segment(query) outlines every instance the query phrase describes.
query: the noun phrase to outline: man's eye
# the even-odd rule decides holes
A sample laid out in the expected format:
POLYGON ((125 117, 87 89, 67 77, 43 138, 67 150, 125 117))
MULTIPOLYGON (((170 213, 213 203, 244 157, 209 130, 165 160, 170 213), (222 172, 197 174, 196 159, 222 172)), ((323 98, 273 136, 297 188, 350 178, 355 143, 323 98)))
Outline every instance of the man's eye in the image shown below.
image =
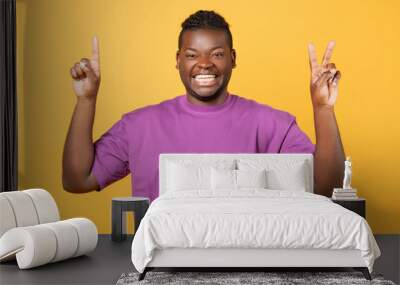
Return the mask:
POLYGON ((224 56, 224 53, 220 52, 216 53, 213 55, 218 58, 220 58, 224 56))
POLYGON ((186 58, 195 58, 195 55, 193 54, 186 54, 186 58))

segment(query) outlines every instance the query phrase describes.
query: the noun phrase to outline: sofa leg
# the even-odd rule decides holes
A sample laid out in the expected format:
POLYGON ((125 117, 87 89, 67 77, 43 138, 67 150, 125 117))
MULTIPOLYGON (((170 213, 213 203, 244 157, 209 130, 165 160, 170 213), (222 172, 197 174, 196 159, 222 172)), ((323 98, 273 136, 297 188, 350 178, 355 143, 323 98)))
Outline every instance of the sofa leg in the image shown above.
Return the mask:
POLYGON ((371 276, 367 267, 357 267, 353 269, 356 269, 354 270, 360 271, 362 272, 366 280, 372 280, 371 276))
POLYGON ((146 267, 143 272, 139 274, 138 281, 140 281, 144 279, 146 274, 148 270, 148 268, 146 267))

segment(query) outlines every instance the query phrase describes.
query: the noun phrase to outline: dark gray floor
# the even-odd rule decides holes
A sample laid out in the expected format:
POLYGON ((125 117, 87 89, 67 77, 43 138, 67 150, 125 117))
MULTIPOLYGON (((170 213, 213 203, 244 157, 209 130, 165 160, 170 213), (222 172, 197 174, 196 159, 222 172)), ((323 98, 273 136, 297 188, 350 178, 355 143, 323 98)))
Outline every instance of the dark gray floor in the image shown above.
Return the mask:
POLYGON ((381 257, 377 259, 374 265, 374 272, 382 273, 385 277, 385 279, 391 280, 397 284, 400 284, 400 235, 375 235, 375 238, 378 244, 381 251, 381 257))
POLYGON ((86 256, 83 256, 26 270, 19 270, 16 262, 9 262, 0 264, 0 285, 17 284, 115 284, 122 273, 134 271, 130 256, 132 237, 122 242, 111 242, 111 235, 100 235, 98 244, 95 250, 86 256))
MULTIPOLYGON (((125 272, 135 271, 130 259, 130 249, 132 237, 123 242, 112 242, 110 235, 100 235, 98 245, 95 251, 88 255, 47 265, 29 270, 19 270, 17 266, 16 262, 0 263, 0 285, 17 284, 115 284, 121 274, 125 272)), ((374 272, 384 274, 385 278, 393 281, 399 284, 400 264, 399 266, 400 252, 400 235, 377 235, 376 239, 382 252, 382 257, 377 260, 374 268, 374 272)))

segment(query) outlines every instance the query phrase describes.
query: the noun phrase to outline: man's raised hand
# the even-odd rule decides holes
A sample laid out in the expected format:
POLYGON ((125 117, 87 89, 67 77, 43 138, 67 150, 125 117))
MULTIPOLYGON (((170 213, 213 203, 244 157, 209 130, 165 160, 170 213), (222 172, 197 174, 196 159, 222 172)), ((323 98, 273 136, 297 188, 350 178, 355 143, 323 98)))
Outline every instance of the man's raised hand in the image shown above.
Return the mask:
POLYGON ((76 95, 81 98, 95 99, 96 98, 100 83, 100 69, 99 48, 98 39, 95 35, 92 40, 92 54, 90 59, 84 58, 81 59, 80 62, 75 63, 73 67, 71 67, 70 72, 71 76, 73 79, 73 88, 76 95))
POLYGON ((335 41, 330 41, 327 47, 321 63, 322 64, 318 64, 315 48, 313 44, 309 42, 308 48, 309 58, 311 73, 310 88, 313 106, 314 108, 325 107, 332 108, 335 104, 338 93, 338 82, 341 76, 340 71, 337 70, 335 64, 330 62, 332 55, 333 49, 335 45, 335 41))

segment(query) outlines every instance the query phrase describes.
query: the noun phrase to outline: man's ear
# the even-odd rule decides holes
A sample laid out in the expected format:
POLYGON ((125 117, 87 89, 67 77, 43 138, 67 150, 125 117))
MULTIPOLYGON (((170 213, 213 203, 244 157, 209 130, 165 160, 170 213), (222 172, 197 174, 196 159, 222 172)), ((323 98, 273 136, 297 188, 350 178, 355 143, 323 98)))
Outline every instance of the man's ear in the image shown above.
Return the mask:
POLYGON ((176 64, 175 68, 178 69, 179 69, 179 53, 180 55, 179 49, 176 53, 176 64))
POLYGON ((235 49, 231 49, 231 54, 232 64, 232 68, 235 68, 236 66, 236 53, 235 49))

